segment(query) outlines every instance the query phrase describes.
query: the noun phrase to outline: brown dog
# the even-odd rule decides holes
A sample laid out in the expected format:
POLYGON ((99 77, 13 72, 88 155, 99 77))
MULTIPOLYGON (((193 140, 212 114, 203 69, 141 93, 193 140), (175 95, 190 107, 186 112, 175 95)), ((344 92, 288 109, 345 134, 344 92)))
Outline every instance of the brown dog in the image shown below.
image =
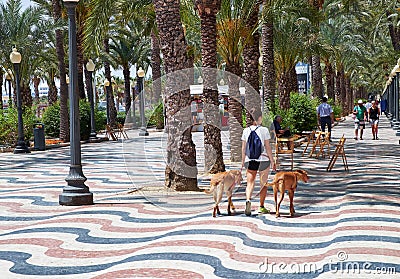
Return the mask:
POLYGON ((279 209, 282 201, 284 197, 284 193, 287 189, 289 195, 290 203, 290 215, 293 216, 295 212, 293 203, 294 193, 297 187, 298 180, 301 180, 307 183, 308 181, 308 175, 306 171, 302 170, 297 170, 295 171, 284 171, 276 173, 276 174, 272 183, 266 183, 265 186, 272 186, 274 193, 274 198, 276 209, 276 217, 280 217, 279 209), (280 199, 278 203, 277 198, 278 189, 280 192, 280 199))
POLYGON ((231 197, 232 197, 232 192, 235 186, 235 185, 239 185, 242 179, 241 170, 230 170, 232 171, 217 173, 212 177, 210 185, 210 189, 203 191, 207 194, 211 194, 212 192, 215 203, 212 216, 216 218, 216 211, 219 215, 221 214, 218 205, 221 201, 223 196, 223 192, 226 192, 228 199, 228 215, 231 215, 231 209, 235 210, 231 197))

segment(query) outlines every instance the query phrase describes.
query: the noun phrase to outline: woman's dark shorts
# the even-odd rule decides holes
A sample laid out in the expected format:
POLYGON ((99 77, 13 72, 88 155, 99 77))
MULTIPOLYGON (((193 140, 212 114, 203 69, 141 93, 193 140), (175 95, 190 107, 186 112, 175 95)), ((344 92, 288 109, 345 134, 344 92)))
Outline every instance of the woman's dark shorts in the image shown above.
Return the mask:
POLYGON ((266 170, 270 165, 270 161, 258 161, 252 160, 244 163, 245 168, 249 170, 260 171, 266 170))

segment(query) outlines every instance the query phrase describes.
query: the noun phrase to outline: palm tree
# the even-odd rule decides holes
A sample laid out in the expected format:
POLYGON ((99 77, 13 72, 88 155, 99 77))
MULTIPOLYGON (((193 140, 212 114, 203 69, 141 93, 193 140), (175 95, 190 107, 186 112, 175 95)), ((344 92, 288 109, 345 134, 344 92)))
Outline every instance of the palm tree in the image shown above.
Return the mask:
POLYGON ((273 15, 275 0, 263 0, 263 7, 262 11, 263 15, 262 30, 262 70, 263 92, 263 100, 265 109, 269 108, 270 110, 275 111, 274 104, 275 106, 276 79, 276 72, 274 62, 274 45, 273 41, 274 35, 274 23, 273 25, 274 17, 274 13, 273 15))
POLYGON ((275 67, 277 71, 279 98, 279 107, 282 109, 290 109, 290 93, 298 91, 297 77, 295 69, 296 63, 309 56, 314 46, 314 39, 315 35, 313 27, 318 16, 309 7, 308 2, 302 1, 289 1, 282 6, 280 16, 274 19, 274 27, 275 67))
POLYGON ((221 7, 221 1, 205 0, 197 0, 195 3, 201 22, 202 58, 203 82, 203 98, 205 121, 204 129, 205 163, 205 170, 211 173, 216 173, 225 171, 222 148, 221 133, 220 126, 215 124, 220 122, 219 117, 218 104, 219 106, 217 83, 215 72, 217 65, 217 53, 216 16, 221 7))
MULTIPOLYGON (((86 21, 84 33, 84 44, 87 49, 91 49, 93 53, 102 53, 109 55, 110 50, 109 43, 111 23, 112 20, 116 20, 114 14, 117 9, 117 2, 112 0, 90 0, 90 10, 86 21)), ((112 88, 112 86, 106 86, 106 92, 107 104, 109 111, 109 123, 112 127, 116 125, 117 113, 115 106, 114 98, 112 88)), ((105 74, 105 78, 111 81, 111 70, 110 63, 103 57, 104 68, 105 74)))
MULTIPOLYGON (((258 30, 254 31, 248 43, 245 47, 243 51, 243 79, 249 83, 245 85, 245 93, 246 91, 245 99, 246 119, 247 125, 251 125, 251 116, 249 112, 255 109, 257 110, 261 110, 261 101, 259 92, 259 60, 260 56, 259 41, 260 35, 258 30)), ((258 26, 260 3, 257 1, 254 5, 253 10, 249 16, 247 26, 250 30, 254 30, 256 26, 258 26)))
POLYGON ((177 190, 198 190, 197 181, 196 150, 192 140, 191 129, 189 77, 189 73, 181 72, 177 77, 174 72, 185 69, 188 64, 187 49, 184 33, 180 17, 180 0, 153 0, 156 16, 156 21, 159 33, 165 68, 167 76, 165 89, 166 129, 168 133, 167 156, 167 163, 165 175, 165 186, 177 190), (183 88, 177 95, 177 88, 183 88))
POLYGON ((161 61, 160 52, 161 54, 160 43, 159 38, 154 30, 152 30, 151 35, 151 64, 153 83, 153 98, 154 102, 158 103, 161 99, 161 74, 162 76, 161 67, 161 61))
POLYGON ((243 128, 242 117, 242 109, 241 98, 239 90, 239 85, 242 74, 242 68, 240 63, 244 48, 250 42, 252 31, 247 25, 249 19, 251 14, 254 10, 255 0, 248 1, 240 0, 222 0, 221 5, 221 10, 217 18, 217 30, 218 34, 217 47, 218 52, 226 64, 225 70, 231 74, 227 75, 229 90, 229 102, 228 106, 229 114, 230 144, 231 142, 231 161, 236 162, 241 162, 241 137, 243 128))
MULTIPOLYGON (((58 64, 58 75, 60 83, 60 132, 59 139, 65 142, 69 141, 69 121, 68 102, 68 85, 66 81, 66 74, 67 74, 65 62, 64 37, 64 32, 62 28, 55 28, 55 36, 56 52, 58 64)), ((61 7, 60 0, 51 0, 52 8, 52 15, 55 22, 57 25, 62 18, 62 11, 61 7)))
MULTIPOLYGON (((312 96, 317 97, 322 97, 323 88, 322 81, 322 76, 321 61, 320 57, 318 53, 313 53, 311 57, 311 67, 312 85, 313 87, 312 92, 312 96)), ((316 10, 314 11, 319 11, 323 9, 324 0, 308 0, 311 8, 316 10)), ((319 35, 319 28, 320 22, 316 20, 315 27, 318 29, 316 30, 314 39, 317 40, 319 35)))
POLYGON ((290 109, 290 93, 297 91, 297 84, 293 87, 293 73, 296 63, 301 56, 303 49, 301 45, 301 41, 299 35, 298 25, 295 24, 296 18, 289 14, 284 14, 277 20, 275 20, 274 45, 276 50, 274 54, 275 60, 275 66, 277 70, 278 87, 279 95, 279 107, 282 109, 290 109))
POLYGON ((144 28, 140 22, 136 22, 130 21, 125 28, 121 28, 115 35, 111 36, 110 50, 110 54, 106 55, 106 59, 110 62, 114 69, 117 69, 120 65, 123 69, 124 85, 125 109, 127 113, 130 109, 131 104, 130 83, 130 69, 132 65, 138 64, 140 65, 149 64, 149 60, 148 58, 150 54, 149 43, 149 39, 142 36, 141 30, 144 28))
MULTIPOLYGON (((20 72, 21 82, 20 86, 22 103, 23 107, 32 107, 32 99, 30 87, 31 76, 38 66, 38 61, 43 52, 46 48, 46 44, 49 39, 49 32, 54 29, 52 23, 45 20, 43 16, 45 11, 39 7, 30 7, 22 11, 21 0, 10 0, 5 4, 0 5, 1 37, 3 45, 0 51, 1 57, 9 57, 12 47, 16 46, 22 55, 22 60, 20 66, 20 72)), ((11 62, 8 59, 2 62, 8 68, 12 68, 11 62)))

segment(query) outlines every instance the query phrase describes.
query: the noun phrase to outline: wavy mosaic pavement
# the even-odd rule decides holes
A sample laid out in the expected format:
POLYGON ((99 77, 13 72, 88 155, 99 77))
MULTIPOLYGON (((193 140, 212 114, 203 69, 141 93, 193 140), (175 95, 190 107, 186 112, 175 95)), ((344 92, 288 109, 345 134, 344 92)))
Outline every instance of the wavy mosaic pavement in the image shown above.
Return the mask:
MULTIPOLYGON (((281 210, 282 217, 276 219, 273 213, 261 215, 256 213, 258 187, 255 192, 252 217, 244 216, 245 184, 237 188, 233 198, 237 211, 235 216, 226 216, 226 201, 221 206, 223 216, 211 218, 212 197, 201 193, 175 193, 161 190, 164 168, 163 151, 165 147, 164 135, 159 132, 151 132, 150 138, 137 138, 137 132, 130 132, 130 139, 123 142, 107 142, 82 146, 83 171, 88 179, 86 183, 94 194, 95 204, 91 206, 58 206, 58 196, 66 184, 64 180, 69 170, 68 147, 22 155, 0 154, 0 278, 235 278, 400 278, 400 165, 398 141, 386 120, 381 123, 381 141, 370 140, 368 129, 364 141, 354 142, 351 120, 347 120, 335 128, 333 133, 337 140, 343 133, 349 139, 345 146, 350 172, 346 174, 339 159, 332 172, 325 172, 329 160, 301 157, 300 149, 295 155, 295 168, 307 169, 310 174, 309 184, 299 183, 295 198, 296 217, 289 218, 288 197, 285 197, 281 210)), ((198 161, 202 170, 202 138, 199 132, 194 137, 198 152, 198 161)), ((228 168, 238 167, 228 161, 227 136, 225 131, 223 137, 224 155, 228 168)), ((208 177, 200 174, 199 183, 201 187, 207 187, 208 177)), ((267 197, 268 208, 274 208, 270 190, 267 197)))

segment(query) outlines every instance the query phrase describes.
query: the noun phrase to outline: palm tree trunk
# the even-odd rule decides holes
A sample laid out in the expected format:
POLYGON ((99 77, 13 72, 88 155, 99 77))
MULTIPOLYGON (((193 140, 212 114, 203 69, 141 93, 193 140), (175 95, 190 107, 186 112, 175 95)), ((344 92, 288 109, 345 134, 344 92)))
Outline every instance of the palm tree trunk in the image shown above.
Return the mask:
POLYGON ((54 76, 53 76, 49 85, 48 99, 49 105, 52 105, 56 103, 57 101, 57 88, 54 80, 54 76))
POLYGON ((152 74, 153 82, 153 97, 155 102, 158 103, 161 99, 161 65, 160 48, 160 44, 159 39, 155 33, 156 32, 152 31, 151 36, 151 46, 152 44, 151 61, 152 74))
POLYGON ((214 1, 214 3, 206 0, 195 1, 200 16, 201 22, 202 55, 203 75, 204 82, 203 97, 203 110, 205 118, 204 132, 205 160, 205 171, 211 173, 216 173, 225 171, 225 167, 223 159, 220 118, 218 106, 219 106, 217 83, 215 72, 215 68, 217 67, 217 40, 216 36, 217 32, 216 27, 216 15, 220 9, 221 1, 214 1))
POLYGON ((124 84, 124 95, 125 109, 127 116, 128 114, 129 110, 130 112, 131 104, 132 100, 130 92, 130 72, 129 65, 125 65, 123 68, 124 84))
POLYGON ((167 164, 165 172, 165 186, 179 191, 190 190, 198 190, 197 181, 197 176, 196 153, 195 146, 192 140, 191 129, 190 96, 189 84, 191 83, 190 76, 190 71, 181 73, 175 76, 174 72, 184 69, 188 65, 188 60, 186 51, 187 47, 180 17, 180 0, 153 0, 156 16, 156 20, 161 40, 160 42, 164 60, 166 74, 167 74, 165 90, 165 104, 167 125, 166 129, 168 134, 167 147, 167 164), (179 94, 176 93, 179 87, 179 94))
MULTIPOLYGON (((323 90, 322 92, 323 87, 322 82, 322 72, 320 60, 320 56, 317 54, 311 57, 312 77, 312 84, 313 88, 312 95, 314 97, 321 98, 322 96, 323 90)), ((318 11, 322 9, 323 4, 324 0, 309 0, 310 5, 316 9, 318 11)), ((320 24, 318 21, 316 24, 316 28, 320 29, 320 24)), ((317 34, 316 32, 316 40, 319 36, 319 30, 317 34)))
POLYGON ((335 102, 338 104, 340 104, 341 96, 342 92, 341 91, 340 78, 341 80, 341 71, 337 68, 340 68, 337 66, 335 82, 335 102))
POLYGON ((22 82, 20 90, 21 95, 22 107, 25 108, 31 108, 33 103, 30 86, 29 87, 29 83, 22 82))
POLYGON ((335 94, 334 89, 335 91, 335 80, 334 73, 332 65, 328 62, 325 62, 325 74, 326 78, 327 94, 329 99, 334 99, 335 94))
POLYGON ((344 108, 345 110, 346 100, 346 96, 345 79, 345 75, 344 68, 341 69, 340 78, 340 88, 341 96, 340 101, 342 108, 344 108))
POLYGON ((346 101, 345 110, 343 110, 343 115, 347 115, 351 112, 352 108, 352 101, 351 84, 350 77, 346 75, 345 80, 345 85, 346 97, 346 101))
POLYGON ((227 65, 226 70, 231 74, 228 74, 229 98, 228 106, 229 116, 230 143, 231 147, 231 162, 241 162, 241 147, 242 145, 241 138, 243 130, 242 107, 241 98, 239 88, 240 81, 242 72, 239 64, 233 64, 231 65, 227 65))
POLYGON ((320 56, 318 55, 313 55, 311 59, 312 63, 312 84, 313 88, 312 92, 312 96, 317 98, 321 98, 323 93, 322 88, 322 73, 320 60, 320 56))
MULTIPOLYGON (((259 59, 260 55, 259 46, 259 41, 260 35, 256 30, 252 36, 251 43, 247 44, 246 45, 243 52, 243 78, 248 84, 245 85, 245 100, 246 118, 246 122, 248 126, 252 124, 251 117, 249 112, 253 110, 261 110, 260 104, 261 104, 260 94, 259 87, 259 59)), ((247 24, 251 31, 258 22, 259 4, 256 4, 247 24)))
MULTIPOLYGON (((111 82, 111 70, 109 62, 105 61, 104 60, 105 78, 109 80, 110 84, 111 85, 106 87, 106 99, 109 112, 109 122, 108 124, 113 127, 116 125, 117 121, 117 113, 113 94, 113 90, 111 82)), ((109 54, 109 44, 108 39, 103 40, 104 47, 104 51, 109 54)))
POLYGON ((297 74, 295 69, 295 65, 293 65, 290 70, 289 77, 289 91, 290 93, 294 92, 298 92, 298 85, 297 74))
POLYGON ((291 76, 290 72, 285 72, 287 73, 281 73, 279 76, 278 82, 279 100, 279 105, 280 109, 289 109, 290 107, 290 88, 289 83, 290 85, 291 76))
MULTIPOLYGON (((69 142, 69 120, 68 103, 67 105, 68 97, 68 86, 66 82, 66 72, 65 61, 64 41, 64 37, 62 29, 55 29, 56 47, 56 51, 58 63, 59 76, 60 80, 60 133, 59 138, 65 142, 69 142)), ((56 23, 61 17, 61 6, 59 0, 52 0, 53 16, 56 23)))
POLYGON ((389 32, 391 40, 392 45, 395 51, 400 51, 400 28, 398 25, 394 25, 392 21, 392 17, 390 17, 391 13, 390 11, 387 11, 386 14, 389 19, 389 25, 388 23, 389 32))
MULTIPOLYGON (((274 62, 273 26, 273 20, 271 16, 262 26, 262 58, 263 63, 262 67, 263 85, 264 103, 266 108, 270 109, 271 111, 275 111, 275 103, 276 81, 276 74, 274 62)), ((265 0, 263 5, 264 9, 268 8, 267 0, 265 0)))
POLYGON ((38 104, 39 104, 40 100, 38 99, 40 99, 39 92, 40 94, 39 90, 40 78, 38 76, 34 76, 32 79, 33 84, 34 88, 35 96, 35 103, 38 104))

